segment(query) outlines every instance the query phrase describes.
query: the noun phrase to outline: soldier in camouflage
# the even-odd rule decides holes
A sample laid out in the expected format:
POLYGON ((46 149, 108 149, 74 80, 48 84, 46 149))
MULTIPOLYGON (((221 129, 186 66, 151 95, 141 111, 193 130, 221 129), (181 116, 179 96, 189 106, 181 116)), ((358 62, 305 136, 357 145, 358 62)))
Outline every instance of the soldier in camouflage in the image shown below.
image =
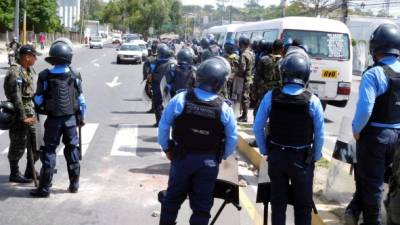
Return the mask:
POLYGON ((25 148, 30 148, 33 155, 34 161, 38 160, 38 155, 35 140, 35 130, 33 126, 36 121, 34 116, 35 114, 33 100, 34 91, 33 80, 33 70, 30 68, 36 63, 36 56, 40 55, 31 45, 24 45, 19 50, 20 57, 18 63, 13 63, 10 68, 4 80, 4 89, 7 100, 13 103, 17 113, 15 122, 9 131, 10 143, 8 155, 10 166, 10 172, 9 181, 19 183, 28 183, 32 182, 33 172, 31 162, 29 159, 30 155, 27 154, 28 158, 28 161, 24 176, 20 173, 18 163, 25 151, 25 148))
POLYGON ((253 70, 255 63, 255 56, 250 47, 250 39, 242 35, 239 39, 239 47, 241 52, 239 62, 239 67, 238 76, 244 79, 243 86, 243 90, 241 98, 241 103, 242 115, 238 118, 238 122, 247 122, 248 109, 250 105, 250 87, 253 81, 253 70))
POLYGON ((387 200, 386 205, 388 217, 388 225, 400 225, 400 149, 398 146, 397 148, 394 155, 394 156, 392 168, 393 174, 390 180, 389 187, 389 191, 387 200))
POLYGON ((231 67, 231 74, 230 74, 228 79, 222 92, 223 95, 226 99, 235 100, 233 95, 232 92, 233 80, 238 71, 239 63, 239 56, 235 51, 235 41, 231 39, 227 40, 224 46, 224 56, 227 60, 229 63, 231 67))
POLYGON ((257 98, 256 101, 256 106, 254 112, 254 116, 256 113, 259 105, 262 99, 267 92, 271 90, 280 85, 281 78, 279 74, 278 63, 282 57, 283 47, 283 43, 279 40, 275 40, 271 47, 272 53, 268 49, 268 44, 262 42, 260 47, 263 49, 263 53, 267 53, 263 56, 262 56, 257 66, 255 77, 254 82, 255 80, 256 88, 255 90, 257 98))

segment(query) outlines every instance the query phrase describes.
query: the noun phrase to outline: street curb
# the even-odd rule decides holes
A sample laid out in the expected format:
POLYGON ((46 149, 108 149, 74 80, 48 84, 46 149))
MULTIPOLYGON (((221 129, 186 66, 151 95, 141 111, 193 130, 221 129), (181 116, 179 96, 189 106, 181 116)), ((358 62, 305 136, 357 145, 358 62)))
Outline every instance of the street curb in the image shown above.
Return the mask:
MULTIPOLYGON (((238 151, 244 156, 258 169, 260 169, 260 163, 262 159, 262 157, 260 153, 254 148, 250 146, 246 140, 250 136, 245 133, 246 132, 240 132, 239 130, 238 135, 238 141, 237 143, 238 151)), ((323 221, 317 213, 316 215, 313 211, 312 216, 312 225, 326 225, 323 221)))

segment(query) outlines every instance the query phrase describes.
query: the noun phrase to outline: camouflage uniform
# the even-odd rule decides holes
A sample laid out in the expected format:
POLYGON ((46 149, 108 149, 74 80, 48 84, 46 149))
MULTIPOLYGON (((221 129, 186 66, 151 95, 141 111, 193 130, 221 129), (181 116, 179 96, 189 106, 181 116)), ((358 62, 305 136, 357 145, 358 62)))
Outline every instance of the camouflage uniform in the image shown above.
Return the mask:
POLYGON ((244 78, 243 91, 241 103, 242 112, 243 112, 241 117, 246 117, 247 119, 247 113, 250 103, 250 87, 253 81, 253 70, 255 63, 255 56, 253 52, 252 52, 250 48, 247 48, 241 53, 239 61, 238 76, 244 78))
POLYGON ((389 187, 389 191, 387 205, 388 221, 388 225, 400 225, 400 146, 398 146, 395 152, 393 162, 393 175, 390 180, 389 187))
POLYGON ((238 71, 239 63, 239 57, 237 54, 233 53, 229 55, 227 55, 225 56, 231 67, 231 73, 229 78, 225 85, 225 86, 222 93, 225 98, 233 100, 232 99, 232 93, 233 77, 237 75, 238 71))
POLYGON ((279 55, 270 54, 262 57, 257 65, 256 73, 254 79, 254 88, 253 92, 255 93, 256 98, 255 103, 256 101, 256 107, 254 111, 255 114, 261 101, 264 95, 270 90, 280 85, 280 78, 278 66, 279 61, 282 57, 279 55))
POLYGON ((4 80, 4 89, 7 100, 13 103, 16 110, 17 120, 11 128, 9 132, 10 140, 10 145, 8 155, 9 161, 19 161, 23 155, 26 148, 31 148, 34 155, 34 159, 37 160, 38 156, 36 144, 35 128, 24 123, 23 120, 26 118, 35 116, 33 100, 34 91, 33 80, 33 71, 29 69, 27 71, 18 64, 14 63, 11 66, 4 80))

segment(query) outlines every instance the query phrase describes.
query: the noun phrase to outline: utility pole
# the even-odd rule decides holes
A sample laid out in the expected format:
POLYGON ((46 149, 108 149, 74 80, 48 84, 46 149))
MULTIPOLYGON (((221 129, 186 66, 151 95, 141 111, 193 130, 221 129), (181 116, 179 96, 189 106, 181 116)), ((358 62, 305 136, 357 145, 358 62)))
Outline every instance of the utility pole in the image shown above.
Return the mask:
POLYGON ((23 36, 22 43, 25 45, 27 42, 27 37, 26 24, 27 26, 26 21, 27 5, 27 0, 24 0, 24 8, 23 23, 23 36))
POLYGON ((347 24, 348 12, 348 0, 342 0, 342 22, 346 24, 347 24))
POLYGON ((282 9, 281 13, 281 17, 285 17, 285 12, 287 0, 281 0, 281 11, 282 9))
POLYGON ((390 15, 390 0, 385 0, 384 7, 385 13, 388 18, 390 15))
POLYGON ((85 11, 85 5, 84 0, 81 0, 81 4, 80 2, 81 8, 81 16, 80 14, 81 20, 80 33, 81 43, 84 42, 82 43, 86 44, 85 41, 84 36, 83 38, 84 25, 84 21, 85 15, 84 17, 85 11))
POLYGON ((17 39, 18 41, 19 39, 19 0, 15 0, 15 7, 14 28, 14 35, 17 39))

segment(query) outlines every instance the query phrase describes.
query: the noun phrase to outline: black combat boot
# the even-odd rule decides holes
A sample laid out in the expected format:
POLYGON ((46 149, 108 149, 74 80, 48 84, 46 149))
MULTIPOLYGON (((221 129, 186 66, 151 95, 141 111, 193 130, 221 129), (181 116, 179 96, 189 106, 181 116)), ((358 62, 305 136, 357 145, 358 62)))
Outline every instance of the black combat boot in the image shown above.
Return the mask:
POLYGON ((38 188, 34 189, 30 191, 30 195, 34 197, 41 198, 46 198, 50 196, 50 188, 52 185, 52 177, 55 170, 51 169, 44 169, 42 168, 40 172, 40 175, 39 184, 38 188))
POLYGON ((239 117, 237 119, 238 122, 247 122, 248 120, 247 116, 248 112, 248 108, 245 104, 243 107, 242 105, 242 115, 239 117))
POLYGON ((32 181, 32 180, 25 177, 20 173, 18 164, 18 160, 14 160, 16 161, 9 161, 10 165, 10 173, 9 180, 10 182, 21 183, 31 183, 32 181))
POLYGON ((162 109, 160 110, 155 110, 155 114, 156 122, 153 126, 154 127, 158 127, 159 123, 159 122, 161 119, 162 113, 162 109))
POLYGON ((155 111, 153 107, 149 110, 145 112, 147 113, 154 113, 155 111))

